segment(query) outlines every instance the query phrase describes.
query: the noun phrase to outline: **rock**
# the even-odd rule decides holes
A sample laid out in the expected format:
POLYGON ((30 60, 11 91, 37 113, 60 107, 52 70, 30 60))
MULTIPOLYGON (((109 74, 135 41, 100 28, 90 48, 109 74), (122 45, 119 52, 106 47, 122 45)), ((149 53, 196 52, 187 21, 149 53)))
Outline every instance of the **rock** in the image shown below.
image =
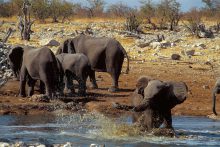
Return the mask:
POLYGON ((181 53, 187 56, 193 56, 195 54, 195 50, 188 50, 181 52, 181 53))
POLYGON ((1 142, 0 143, 0 147, 10 147, 11 145, 9 143, 1 142))
POLYGON ((90 147, 98 147, 98 145, 96 144, 91 144, 90 147))
POLYGON ((154 49, 160 48, 161 47, 161 43, 159 42, 154 42, 150 43, 150 46, 154 49))
POLYGON ((40 144, 40 145, 35 146, 37 147, 46 147, 46 145, 40 144))
POLYGON ((172 54, 171 57, 172 60, 180 60, 181 56, 178 54, 172 54))
POLYGON ((38 95, 34 95, 30 98, 29 99, 30 101, 39 102, 49 102, 50 101, 48 97, 45 95, 42 94, 38 95))
POLYGON ((200 47, 202 49, 206 49, 206 45, 202 43, 200 43, 196 45, 196 47, 200 47))
POLYGON ((209 89, 211 88, 207 85, 203 85, 203 87, 202 85, 203 89, 209 89))
POLYGON ((14 146, 17 147, 28 147, 28 145, 23 142, 19 141, 20 142, 16 142, 14 146))
POLYGON ((72 147, 71 143, 69 142, 67 142, 67 143, 62 146, 64 147, 72 147))
POLYGON ((50 47, 55 46, 60 46, 60 43, 57 41, 53 39, 52 40, 50 39, 44 39, 40 41, 40 45, 45 46, 52 46, 50 47))

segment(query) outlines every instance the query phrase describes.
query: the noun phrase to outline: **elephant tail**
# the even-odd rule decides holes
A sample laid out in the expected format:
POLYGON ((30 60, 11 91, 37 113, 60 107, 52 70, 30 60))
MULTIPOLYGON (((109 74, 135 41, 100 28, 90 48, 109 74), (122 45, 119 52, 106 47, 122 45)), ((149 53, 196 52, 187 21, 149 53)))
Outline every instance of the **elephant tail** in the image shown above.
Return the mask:
POLYGON ((129 72, 129 66, 130 60, 128 55, 126 51, 119 42, 120 48, 122 51, 124 55, 125 57, 126 55, 127 61, 127 68, 125 73, 128 74, 129 72))
POLYGON ((114 103, 116 102, 112 103, 112 107, 120 110, 130 111, 134 109, 134 106, 122 105, 118 103, 114 103))

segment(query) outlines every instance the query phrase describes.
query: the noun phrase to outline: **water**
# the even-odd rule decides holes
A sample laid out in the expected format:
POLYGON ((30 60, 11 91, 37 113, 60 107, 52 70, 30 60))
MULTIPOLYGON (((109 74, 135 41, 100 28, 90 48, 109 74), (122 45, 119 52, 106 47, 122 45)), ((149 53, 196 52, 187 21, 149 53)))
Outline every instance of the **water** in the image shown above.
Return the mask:
POLYGON ((71 142, 74 146, 87 147, 93 143, 100 144, 104 144, 108 147, 122 146, 125 147, 153 147, 158 146, 162 147, 189 146, 220 146, 220 121, 211 120, 205 117, 194 117, 182 116, 173 118, 173 124, 176 131, 179 137, 177 138, 155 137, 150 135, 142 136, 138 135, 137 130, 132 125, 130 117, 122 117, 118 119, 110 119, 98 114, 74 114, 70 116, 58 115, 54 116, 50 115, 44 116, 0 116, 0 140, 7 139, 9 142, 22 141, 29 144, 37 143, 50 144, 63 144, 67 142, 71 142))

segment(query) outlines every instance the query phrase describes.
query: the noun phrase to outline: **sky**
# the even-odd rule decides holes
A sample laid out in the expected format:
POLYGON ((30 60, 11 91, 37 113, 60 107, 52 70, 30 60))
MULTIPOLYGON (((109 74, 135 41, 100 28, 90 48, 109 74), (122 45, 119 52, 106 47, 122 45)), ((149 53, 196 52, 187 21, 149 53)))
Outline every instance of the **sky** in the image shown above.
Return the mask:
MULTIPOLYGON (((180 4, 181 2, 181 11, 185 12, 189 10, 194 7, 200 8, 204 6, 204 3, 203 5, 202 0, 177 0, 180 4)), ((138 0, 105 0, 105 1, 107 5, 110 4, 120 2, 120 1, 124 3, 125 4, 126 4, 131 7, 138 8, 140 5, 140 1, 138 0)), ((83 4, 86 4, 86 0, 69 0, 75 2, 79 2, 83 4)), ((151 0, 156 3, 161 1, 159 0, 151 0)))

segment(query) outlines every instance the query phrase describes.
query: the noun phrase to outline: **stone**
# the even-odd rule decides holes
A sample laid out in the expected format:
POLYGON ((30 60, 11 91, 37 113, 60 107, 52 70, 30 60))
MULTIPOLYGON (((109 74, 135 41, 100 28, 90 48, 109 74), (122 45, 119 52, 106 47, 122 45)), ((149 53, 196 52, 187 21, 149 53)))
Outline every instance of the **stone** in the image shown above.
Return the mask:
POLYGON ((150 43, 150 46, 154 49, 160 48, 161 47, 161 43, 159 42, 154 42, 150 43))
POLYGON ((10 147, 11 145, 9 143, 1 142, 0 143, 0 147, 10 147))
POLYGON ((53 39, 44 39, 40 41, 40 45, 45 46, 52 46, 50 47, 55 46, 57 46, 55 47, 60 46, 60 43, 57 41, 53 39))
POLYGON ((195 54, 195 50, 186 50, 184 54, 188 56, 193 56, 195 54))
POLYGON ((178 54, 172 54, 171 57, 172 60, 180 60, 181 56, 178 54))
POLYGON ((203 87, 202 85, 203 89, 209 89, 211 88, 207 85, 203 85, 203 87))
POLYGON ((71 143, 69 142, 67 142, 67 143, 62 146, 64 147, 72 147, 71 143))

